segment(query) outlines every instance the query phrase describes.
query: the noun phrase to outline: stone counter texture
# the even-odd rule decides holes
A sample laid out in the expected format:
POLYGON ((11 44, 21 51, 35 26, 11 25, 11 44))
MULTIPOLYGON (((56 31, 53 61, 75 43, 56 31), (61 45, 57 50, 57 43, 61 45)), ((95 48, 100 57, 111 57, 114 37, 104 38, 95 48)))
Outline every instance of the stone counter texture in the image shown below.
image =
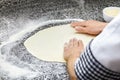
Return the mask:
MULTIPOLYGON (((49 20, 53 20, 62 19, 60 20, 67 19, 82 19, 87 20, 91 19, 103 21, 102 14, 102 9, 109 6, 116 6, 120 7, 120 0, 0 0, 0 80, 69 80, 69 76, 66 69, 66 65, 65 63, 55 62, 49 62, 38 59, 30 54, 26 49, 23 44, 23 43, 27 36, 25 36, 21 39, 11 42, 9 41, 11 36, 20 32, 24 30, 24 29, 28 29, 30 28, 38 25, 39 27, 39 24, 49 20), (5 44, 5 45, 2 44, 6 43, 5 44)), ((43 29, 46 26, 42 27, 39 30, 43 29)), ((32 33, 27 34, 28 35, 32 33)))

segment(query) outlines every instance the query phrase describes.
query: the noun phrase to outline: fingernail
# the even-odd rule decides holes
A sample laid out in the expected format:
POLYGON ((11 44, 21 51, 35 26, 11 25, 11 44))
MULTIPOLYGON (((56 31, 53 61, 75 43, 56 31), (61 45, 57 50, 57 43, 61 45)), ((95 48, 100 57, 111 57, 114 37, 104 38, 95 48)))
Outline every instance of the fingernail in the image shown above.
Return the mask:
POLYGON ((69 24, 72 26, 74 26, 74 23, 69 24))
POLYGON ((75 27, 75 29, 79 29, 79 27, 75 27))
POLYGON ((76 29, 75 27, 75 30, 79 30, 78 26, 76 29))
POLYGON ((75 40, 77 40, 77 38, 72 38, 75 40))

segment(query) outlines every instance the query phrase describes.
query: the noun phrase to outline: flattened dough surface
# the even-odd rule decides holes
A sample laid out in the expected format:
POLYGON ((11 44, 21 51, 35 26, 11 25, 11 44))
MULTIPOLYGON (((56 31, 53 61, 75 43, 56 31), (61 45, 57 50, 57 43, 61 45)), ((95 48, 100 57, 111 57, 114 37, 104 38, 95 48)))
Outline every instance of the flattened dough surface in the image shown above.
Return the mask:
POLYGON ((95 37, 83 34, 80 34, 76 33, 76 31, 69 25, 71 24, 66 24, 68 25, 62 25, 49 28, 42 30, 38 32, 34 35, 27 39, 24 44, 28 51, 34 56, 40 59, 47 61, 53 61, 64 62, 63 55, 63 53, 64 43, 69 41, 69 39, 74 38, 80 39, 83 40, 84 45, 88 44, 89 41, 95 37))

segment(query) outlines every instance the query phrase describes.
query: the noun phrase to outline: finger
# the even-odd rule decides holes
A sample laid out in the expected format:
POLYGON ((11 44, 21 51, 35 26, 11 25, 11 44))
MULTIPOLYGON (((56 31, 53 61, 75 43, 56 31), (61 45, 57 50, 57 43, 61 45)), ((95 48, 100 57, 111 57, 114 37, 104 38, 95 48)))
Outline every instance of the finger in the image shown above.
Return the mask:
POLYGON ((87 29, 84 27, 75 27, 75 30, 80 33, 87 33, 87 29))
POLYGON ((64 48, 67 48, 68 47, 68 43, 65 43, 64 46, 64 48))
POLYGON ((84 23, 87 21, 83 21, 81 22, 75 22, 71 23, 71 26, 74 27, 79 26, 83 26, 83 28, 86 24, 84 23))
POLYGON ((79 47, 82 51, 84 49, 84 45, 81 39, 80 41, 79 39, 78 44, 79 47))
POLYGON ((73 40, 75 39, 71 39, 69 42, 69 47, 72 47, 73 45, 73 40))
POLYGON ((75 37, 73 41, 73 46, 78 47, 78 41, 75 37))

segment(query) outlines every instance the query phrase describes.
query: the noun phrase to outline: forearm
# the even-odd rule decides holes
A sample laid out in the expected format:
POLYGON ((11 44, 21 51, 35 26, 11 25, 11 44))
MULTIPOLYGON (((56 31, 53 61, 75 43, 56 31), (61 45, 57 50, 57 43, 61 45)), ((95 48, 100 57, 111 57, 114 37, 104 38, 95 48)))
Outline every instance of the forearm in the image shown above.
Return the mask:
POLYGON ((67 63, 67 69, 70 76, 70 80, 77 80, 77 79, 74 69, 75 62, 77 58, 78 57, 70 57, 66 63, 67 63))

